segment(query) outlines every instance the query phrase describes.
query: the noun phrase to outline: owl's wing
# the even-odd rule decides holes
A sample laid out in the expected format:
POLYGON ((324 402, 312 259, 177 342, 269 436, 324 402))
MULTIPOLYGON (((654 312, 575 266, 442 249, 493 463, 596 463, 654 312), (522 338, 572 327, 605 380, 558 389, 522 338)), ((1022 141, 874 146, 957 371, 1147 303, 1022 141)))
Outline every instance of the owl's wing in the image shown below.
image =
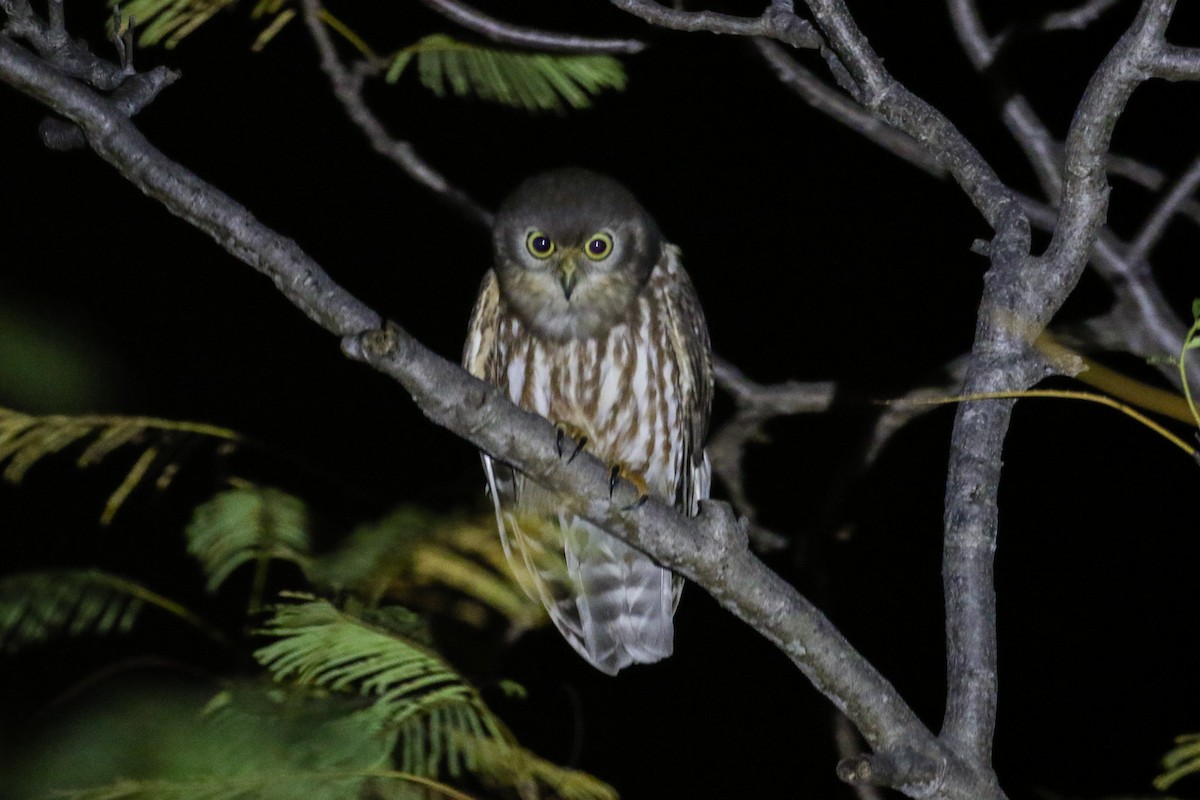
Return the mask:
MULTIPOLYGON (((670 320, 669 328, 671 345, 681 370, 679 386, 682 394, 679 417, 683 435, 682 455, 678 465, 675 505, 691 517, 699 513, 699 500, 708 499, 711 481, 711 465, 702 445, 707 433, 712 402, 714 381, 709 333, 694 286, 682 268, 678 268, 666 292, 666 305, 670 320)), ((678 251, 672 247, 669 257, 678 258, 678 251)))
POLYGON ((500 299, 498 282, 494 270, 488 270, 482 281, 476 302, 472 312, 462 358, 462 366, 474 376, 483 380, 494 382, 491 373, 498 358, 498 326, 500 311, 500 299))
MULTIPOLYGON (((481 453, 488 491, 493 501, 502 546, 516 580, 530 598, 541 602, 557 627, 572 646, 587 658, 583 623, 575 604, 579 591, 567 568, 562 528, 556 519, 557 505, 545 490, 511 467, 481 453), (529 511, 518 513, 517 508, 533 507, 529 511)), ((501 317, 499 286, 494 271, 489 270, 483 280, 471 318, 463 354, 463 365, 472 375, 495 384, 501 384, 501 375, 506 366, 502 361, 499 346, 499 328, 501 317)))

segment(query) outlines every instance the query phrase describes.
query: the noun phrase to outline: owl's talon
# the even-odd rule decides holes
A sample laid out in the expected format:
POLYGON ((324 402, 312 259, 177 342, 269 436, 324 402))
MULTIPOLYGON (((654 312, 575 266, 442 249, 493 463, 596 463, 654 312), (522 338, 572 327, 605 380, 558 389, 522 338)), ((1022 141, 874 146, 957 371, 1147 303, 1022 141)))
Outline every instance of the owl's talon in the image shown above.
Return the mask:
POLYGON ((562 459, 564 453, 563 446, 564 439, 569 436, 576 443, 567 460, 568 464, 572 463, 588 442, 588 437, 579 429, 564 423, 556 423, 556 450, 559 458, 562 459))
POLYGON ((611 466, 609 483, 610 491, 610 500, 613 496, 619 479, 623 478, 633 485, 638 493, 637 500, 622 509, 628 511, 641 507, 649 498, 649 488, 644 479, 640 474, 619 464, 611 466))

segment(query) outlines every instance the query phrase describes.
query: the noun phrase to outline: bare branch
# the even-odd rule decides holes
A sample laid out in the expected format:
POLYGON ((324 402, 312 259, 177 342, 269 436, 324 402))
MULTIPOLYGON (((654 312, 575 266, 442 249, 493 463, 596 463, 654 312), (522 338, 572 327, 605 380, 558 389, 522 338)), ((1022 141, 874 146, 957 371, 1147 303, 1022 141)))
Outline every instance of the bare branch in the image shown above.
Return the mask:
POLYGON ((493 41, 546 51, 615 53, 635 54, 645 49, 646 43, 638 40, 622 39, 605 39, 566 34, 518 26, 493 18, 457 0, 421 0, 428 6, 452 21, 493 41))
POLYGON ((1200 182, 1200 155, 1198 155, 1170 189, 1160 200, 1125 253, 1125 260, 1134 265, 1146 261, 1151 251, 1161 238, 1171 220, 1182 206, 1190 200, 1200 182))
MULTIPOLYGON (((1145 255, 1134 258, 1120 252, 1126 247, 1105 229, 1100 232, 1091 258, 1099 275, 1107 281, 1117 298, 1117 304, 1108 320, 1120 327, 1115 333, 1129 352, 1146 357, 1160 356, 1178 348, 1186 328, 1176 317, 1143 262, 1145 255)), ((1012 92, 1002 107, 1002 119, 1027 155, 1047 196, 1056 204, 1061 190, 1062 146, 1053 138, 1022 95, 1012 92)), ((949 0, 948 6, 955 31, 974 66, 982 72, 991 65, 998 43, 984 31, 974 0, 949 0)), ((1105 153, 1106 169, 1109 174, 1123 176, 1150 190, 1159 190, 1167 180, 1162 171, 1129 158, 1105 153)), ((1022 206, 1036 226, 1045 231, 1053 231, 1058 220, 1055 211, 1027 197, 1021 197, 1022 206)), ((1200 224, 1200 205, 1185 193, 1181 196, 1172 194, 1166 205, 1200 224)), ((1075 12, 1104 11, 1105 3, 1087 3, 1075 12)), ((1170 369, 1163 369, 1169 380, 1178 381, 1177 373, 1170 369)), ((1200 379, 1200 367, 1195 367, 1193 379, 1200 379)))
MULTIPOLYGON (((1045 194, 1056 203, 1061 189, 1061 148, 1024 97, 1016 92, 1007 96, 1001 107, 1002 120, 1027 157, 1045 194)), ((999 49, 1000 41, 989 37, 985 31, 974 0, 948 0, 948 8, 953 28, 969 59, 977 71, 983 72, 991 66, 999 49)))
POLYGON ((914 388, 903 395, 888 402, 884 411, 877 419, 863 455, 863 463, 866 468, 874 463, 893 436, 909 423, 936 408, 921 402, 958 393, 962 386, 970 359, 965 353, 944 366, 946 378, 941 383, 914 388))
MULTIPOLYGON (((1110 176, 1124 178, 1144 188, 1154 191, 1160 190, 1167 182, 1167 177, 1161 169, 1126 156, 1109 154, 1107 162, 1107 168, 1110 176)), ((1200 227, 1200 202, 1190 199, 1180 204, 1179 213, 1194 224, 1200 227)))
POLYGON ((945 170, 935 157, 910 136, 890 126, 826 83, 790 56, 778 45, 766 39, 756 38, 753 43, 784 85, 793 90, 809 105, 869 139, 886 150, 936 177, 945 176, 945 170))
POLYGON ((1105 59, 1090 82, 1073 121, 1066 140, 1067 151, 1063 171, 1065 177, 1060 217, 1046 256, 1059 265, 1084 259, 1095 239, 1098 227, 1103 221, 1103 212, 1107 207, 1109 189, 1105 169, 1105 160, 1114 127, 1134 89, 1149 76, 1150 69, 1161 62, 1166 46, 1163 35, 1175 4, 1173 0, 1163 0, 1157 3, 1145 0, 1133 24, 1105 59))
MULTIPOLYGON (((1135 265, 1124 257, 1125 245, 1106 229, 1101 229, 1092 251, 1091 263, 1099 275, 1107 281, 1116 297, 1116 302, 1108 314, 1088 324, 1093 341, 1101 346, 1123 350, 1146 359, 1155 359, 1178 352, 1188 328, 1174 312, 1144 262, 1135 265)), ((1059 217, 1056 210, 1031 198, 1021 196, 1021 202, 1034 225, 1044 231, 1052 231, 1059 217)), ((1160 371, 1171 382, 1178 382, 1178 370, 1172 365, 1160 365, 1160 371)), ((1191 381, 1200 384, 1200 365, 1192 363, 1188 368, 1191 381)))
POLYGON ((822 41, 809 22, 795 15, 789 2, 772 2, 759 18, 740 17, 709 11, 690 12, 666 7, 653 0, 610 0, 615 6, 652 24, 673 30, 688 31, 704 31, 712 33, 772 38, 797 48, 816 49, 821 47, 822 41))
POLYGON ((1181 80, 1200 80, 1200 49, 1165 44, 1162 48, 1154 62, 1151 66, 1156 77, 1174 81, 1181 80))
POLYGON ((1040 28, 1047 31, 1068 30, 1082 30, 1120 2, 1120 0, 1088 0, 1073 9, 1068 9, 1051 13, 1045 16, 1040 24, 1040 28))
POLYGON ((414 180, 427 188, 470 219, 487 227, 491 227, 492 213, 454 185, 418 155, 414 147, 409 142, 393 138, 367 105, 361 93, 365 77, 376 70, 375 66, 361 62, 355 70, 347 70, 340 60, 333 42, 320 18, 320 5, 318 0, 302 0, 303 18, 320 55, 321 68, 328 78, 334 93, 352 122, 365 134, 373 149, 393 162, 414 180))
POLYGON ((724 485, 734 506, 746 516, 749 522, 748 534, 757 549, 764 552, 779 549, 786 545, 786 539, 758 525, 756 511, 745 490, 743 463, 746 448, 749 444, 765 440, 763 426, 772 419, 782 416, 803 413, 819 413, 828 410, 837 389, 832 382, 801 383, 794 381, 773 385, 761 385, 750 380, 734 365, 719 357, 714 357, 714 369, 717 384, 735 399, 737 410, 734 416, 711 435, 706 446, 714 472, 724 485))

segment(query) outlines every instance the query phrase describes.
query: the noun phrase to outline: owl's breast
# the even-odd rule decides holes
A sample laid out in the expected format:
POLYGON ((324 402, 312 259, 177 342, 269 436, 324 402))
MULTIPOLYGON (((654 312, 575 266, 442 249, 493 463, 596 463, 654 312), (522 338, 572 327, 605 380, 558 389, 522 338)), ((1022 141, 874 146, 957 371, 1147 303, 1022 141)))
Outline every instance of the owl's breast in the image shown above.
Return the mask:
POLYGON ((651 304, 644 300, 630 322, 613 326, 605 336, 556 342, 530 336, 516 319, 509 319, 499 338, 498 374, 490 377, 516 404, 587 435, 587 450, 605 462, 620 464, 642 475, 653 492, 670 501, 674 498, 683 443, 680 421, 679 370, 664 326, 658 324, 651 304))

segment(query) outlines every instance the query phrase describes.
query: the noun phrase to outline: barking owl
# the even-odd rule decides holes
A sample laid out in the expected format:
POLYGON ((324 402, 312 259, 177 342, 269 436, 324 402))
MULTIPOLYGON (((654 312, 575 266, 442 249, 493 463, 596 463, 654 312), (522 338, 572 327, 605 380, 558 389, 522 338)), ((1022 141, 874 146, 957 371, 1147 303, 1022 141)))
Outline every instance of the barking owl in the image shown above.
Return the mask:
MULTIPOLYGON (((693 516, 710 488, 710 465, 702 447, 709 419, 713 382, 709 336, 696 293, 681 263, 679 249, 663 239, 655 222, 627 189, 612 179, 574 167, 527 179, 501 205, 493 229, 494 267, 485 275, 473 313, 463 357, 465 369, 502 389, 515 404, 548 418, 596 456, 656 497, 693 516)), ((544 604, 558 630, 587 661, 610 675, 633 663, 651 663, 671 655, 673 647, 673 618, 683 579, 565 507, 561 499, 512 468, 483 455, 484 467, 505 552, 529 593, 544 604)))

